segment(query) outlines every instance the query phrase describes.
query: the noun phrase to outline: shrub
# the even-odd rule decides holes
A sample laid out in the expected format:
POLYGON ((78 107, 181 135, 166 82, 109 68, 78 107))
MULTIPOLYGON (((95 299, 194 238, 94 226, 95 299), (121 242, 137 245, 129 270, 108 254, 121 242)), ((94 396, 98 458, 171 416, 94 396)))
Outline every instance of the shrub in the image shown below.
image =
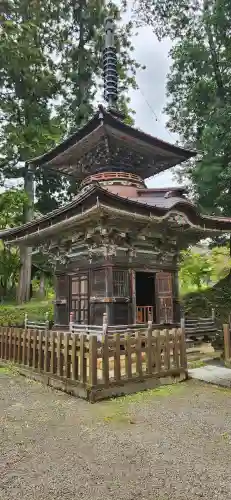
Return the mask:
POLYGON ((24 326, 25 313, 27 313, 29 321, 36 321, 43 322, 45 319, 45 315, 48 311, 48 317, 50 322, 53 322, 54 316, 53 307, 54 307, 51 301, 40 301, 42 302, 32 300, 31 302, 20 305, 15 305, 11 304, 7 305, 0 305, 0 326, 24 326))

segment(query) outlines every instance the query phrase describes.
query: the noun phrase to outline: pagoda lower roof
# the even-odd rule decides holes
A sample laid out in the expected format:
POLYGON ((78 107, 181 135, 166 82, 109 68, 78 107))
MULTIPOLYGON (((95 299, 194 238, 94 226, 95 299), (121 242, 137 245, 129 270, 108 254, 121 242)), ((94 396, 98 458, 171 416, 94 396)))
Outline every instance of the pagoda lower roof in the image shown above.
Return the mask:
POLYGON ((61 236, 68 228, 77 226, 80 220, 85 223, 90 220, 94 213, 99 219, 99 213, 103 211, 110 214, 114 221, 121 215, 123 219, 137 219, 146 221, 149 220, 153 223, 166 223, 171 228, 175 230, 182 225, 195 232, 201 235, 201 239, 223 232, 231 232, 231 218, 220 218, 201 215, 193 204, 188 200, 184 198, 175 196, 159 199, 152 199, 140 197, 129 199, 110 192, 96 184, 89 187, 78 195, 73 201, 57 209, 50 213, 21 226, 13 228, 0 232, 0 238, 9 243, 20 244, 18 243, 28 244, 33 241, 37 241, 55 235, 61 236))
POLYGON ((140 176, 143 179, 148 178, 163 171, 181 163, 196 155, 197 152, 182 148, 154 137, 126 124, 111 112, 100 106, 98 111, 86 125, 48 152, 39 157, 33 159, 28 163, 34 167, 42 167, 50 169, 65 175, 72 176, 79 180, 83 180, 87 176, 104 169, 112 167, 119 170, 129 171, 140 176))

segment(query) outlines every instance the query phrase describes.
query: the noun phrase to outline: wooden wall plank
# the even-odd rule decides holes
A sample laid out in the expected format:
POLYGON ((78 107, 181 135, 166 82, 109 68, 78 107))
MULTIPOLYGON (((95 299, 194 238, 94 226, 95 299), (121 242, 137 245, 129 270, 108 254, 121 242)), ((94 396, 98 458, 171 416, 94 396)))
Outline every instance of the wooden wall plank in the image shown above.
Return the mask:
POLYGON ((179 368, 179 340, 178 329, 176 328, 174 328, 173 335, 173 358, 174 366, 175 368, 179 368))
POLYGON ((142 378, 143 373, 142 370, 142 365, 141 348, 141 338, 139 330, 135 335, 136 343, 136 374, 140 377, 142 378))
POLYGON ((26 365, 26 344, 27 334, 27 330, 26 328, 23 332, 22 337, 22 364, 25 365, 26 365))
POLYGON ((160 336, 160 332, 159 330, 155 330, 154 333, 156 342, 155 343, 155 348, 154 346, 155 352, 155 373, 159 374, 161 372, 162 364, 161 351, 160 336))
POLYGON ((57 375, 60 376, 61 374, 61 335, 60 331, 57 331, 57 341, 56 345, 57 353, 57 375))
POLYGON ((70 334, 68 333, 66 333, 64 337, 64 377, 68 378, 66 379, 70 378, 70 367, 69 352, 69 348, 70 334))
POLYGON ((115 380, 119 382, 121 378, 121 373, 120 354, 120 335, 118 332, 115 336, 115 345, 114 364, 114 376, 115 380))
POLYGON ((86 365, 85 350, 85 346, 86 336, 85 335, 81 335, 80 338, 80 358, 79 356, 80 364, 80 382, 84 384, 86 381, 87 376, 86 369, 86 365))
POLYGON ((18 347, 17 345, 18 349, 17 350, 17 362, 20 363, 21 363, 21 333, 22 335, 21 329, 17 329, 18 347))
POLYGON ((32 362, 32 366, 34 370, 36 369, 37 355, 36 357, 37 351, 37 342, 38 330, 34 330, 33 333, 33 347, 32 362))
POLYGON ((102 362, 103 380, 105 386, 108 386, 109 382, 109 350, 108 341, 108 337, 107 333, 104 337, 104 341, 102 347, 102 362))
POLYGON ((164 353, 164 361, 165 369, 168 370, 170 369, 170 339, 169 330, 167 329, 166 328, 163 332, 164 340, 165 344, 164 353))
POLYGON ((78 376, 77 377, 78 371, 78 366, 77 368, 78 359, 76 351, 76 334, 72 334, 72 342, 71 359, 71 366, 72 368, 71 372, 71 376, 72 380, 77 380, 78 376))
POLYGON ((132 378, 132 369, 131 350, 131 339, 129 334, 125 334, 125 370, 126 376, 129 380, 130 379, 132 378))
POLYGON ((12 346, 13 348, 12 341, 12 328, 9 328, 9 344, 8 359, 11 360, 12 360, 12 356, 13 358, 12 353, 13 355, 12 350, 12 346))
POLYGON ((47 373, 49 371, 48 366, 49 357, 49 353, 48 348, 49 350, 49 344, 50 338, 49 331, 46 330, 45 332, 44 341, 44 372, 47 373))
POLYGON ((30 367, 31 365, 31 332, 32 334, 31 329, 28 329, 27 332, 27 343, 28 341, 27 346, 27 366, 30 367))
POLYGON ((90 336, 89 341, 89 383, 92 387, 97 385, 97 337, 95 336, 90 336))
POLYGON ((42 369, 43 368, 42 363, 42 347, 43 335, 42 337, 43 332, 40 330, 39 329, 38 336, 38 371, 40 372, 42 369))
POLYGON ((50 331, 50 370, 49 370, 51 374, 54 374, 54 367, 55 349, 55 337, 56 335, 54 331, 50 331))
POLYGON ((147 333, 146 348, 146 358, 147 368, 146 370, 147 374, 151 375, 153 371, 153 362, 154 358, 153 353, 153 348, 152 343, 153 339, 152 334, 152 330, 150 329, 149 328, 147 333))
POLYGON ((13 328, 13 362, 16 362, 17 354, 16 356, 16 351, 17 341, 16 337, 17 333, 16 335, 16 330, 17 329, 13 328))

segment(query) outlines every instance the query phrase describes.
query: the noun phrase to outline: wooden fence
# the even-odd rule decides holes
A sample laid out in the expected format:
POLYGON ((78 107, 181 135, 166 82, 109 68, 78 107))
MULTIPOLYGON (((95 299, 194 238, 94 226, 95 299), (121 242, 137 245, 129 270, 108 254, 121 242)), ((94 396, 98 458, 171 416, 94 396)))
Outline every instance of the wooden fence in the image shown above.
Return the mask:
POLYGON ((230 364, 231 360, 231 325, 229 324, 225 324, 223 325, 224 343, 224 361, 230 364))
POLYGON ((103 335, 99 341, 97 335, 87 335, 83 333, 68 333, 30 329, 8 328, 1 327, 0 332, 0 360, 14 362, 22 373, 36 379, 42 380, 49 385, 80 397, 93 401, 120 394, 126 394, 153 387, 162 383, 169 383, 187 377, 187 365, 184 330, 177 328, 166 330, 144 329, 131 332, 120 331, 120 333, 103 335))

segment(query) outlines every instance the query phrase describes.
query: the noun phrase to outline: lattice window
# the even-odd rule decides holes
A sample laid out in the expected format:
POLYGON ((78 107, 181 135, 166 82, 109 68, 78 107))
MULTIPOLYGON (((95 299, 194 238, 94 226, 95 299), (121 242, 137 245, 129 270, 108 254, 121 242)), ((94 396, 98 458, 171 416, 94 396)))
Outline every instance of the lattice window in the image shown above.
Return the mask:
POLYGON ((157 307, 159 322, 162 323, 169 323, 173 322, 173 308, 172 285, 172 274, 165 272, 160 272, 156 274, 157 301, 157 307))
POLYGON ((82 275, 72 276, 71 287, 72 294, 71 301, 71 307, 73 314, 73 318, 76 322, 85 324, 88 323, 89 309, 88 281, 88 276, 86 274, 82 275))
POLYGON ((113 270, 113 296, 118 297, 125 297, 129 296, 129 278, 128 271, 117 270, 113 270))
POLYGON ((96 296, 105 296, 106 284, 106 278, 105 269, 97 269, 92 272, 91 292, 91 295, 96 296))

